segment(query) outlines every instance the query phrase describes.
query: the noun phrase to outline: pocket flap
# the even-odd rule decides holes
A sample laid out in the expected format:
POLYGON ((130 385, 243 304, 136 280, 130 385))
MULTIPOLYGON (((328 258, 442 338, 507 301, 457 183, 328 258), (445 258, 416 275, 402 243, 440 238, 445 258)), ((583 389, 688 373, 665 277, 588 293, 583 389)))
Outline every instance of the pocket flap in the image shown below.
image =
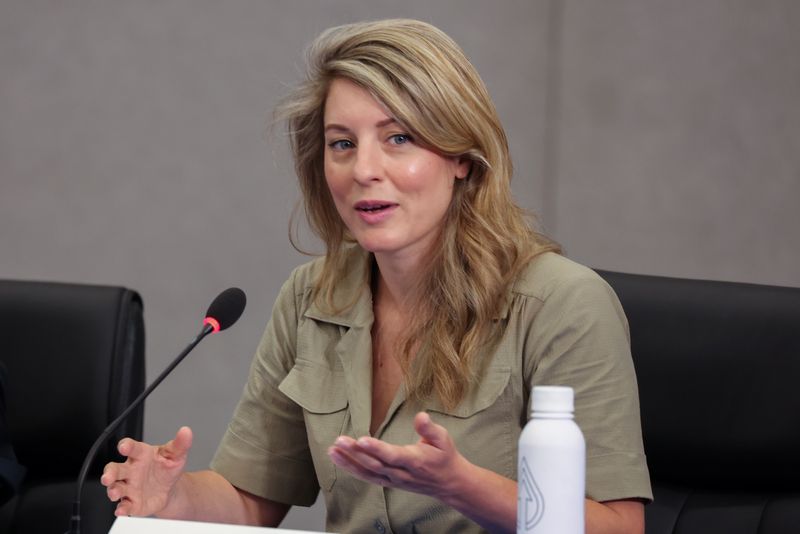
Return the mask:
POLYGON ((319 414, 332 413, 342 410, 347 407, 348 403, 345 387, 345 382, 342 370, 333 370, 323 365, 305 360, 298 359, 293 367, 278 387, 280 391, 309 412, 319 414))
POLYGON ((509 382, 511 371, 510 367, 493 367, 488 369, 477 386, 470 391, 457 406, 449 410, 445 409, 438 399, 433 400, 428 407, 429 410, 461 418, 467 418, 493 405, 503 392, 509 382))

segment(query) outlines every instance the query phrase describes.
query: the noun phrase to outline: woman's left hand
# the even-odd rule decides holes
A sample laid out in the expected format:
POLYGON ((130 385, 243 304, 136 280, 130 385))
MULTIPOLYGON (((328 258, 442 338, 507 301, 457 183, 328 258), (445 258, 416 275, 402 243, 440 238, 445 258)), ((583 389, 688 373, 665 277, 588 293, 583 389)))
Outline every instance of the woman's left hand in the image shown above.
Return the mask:
POLYGON ((451 437, 444 427, 433 422, 427 413, 421 412, 414 417, 414 429, 421 438, 412 445, 393 445, 371 437, 362 437, 357 440, 346 436, 340 436, 328 450, 328 454, 334 464, 361 479, 380 485, 420 493, 444 500, 455 491, 453 482, 469 463, 457 450, 451 437))

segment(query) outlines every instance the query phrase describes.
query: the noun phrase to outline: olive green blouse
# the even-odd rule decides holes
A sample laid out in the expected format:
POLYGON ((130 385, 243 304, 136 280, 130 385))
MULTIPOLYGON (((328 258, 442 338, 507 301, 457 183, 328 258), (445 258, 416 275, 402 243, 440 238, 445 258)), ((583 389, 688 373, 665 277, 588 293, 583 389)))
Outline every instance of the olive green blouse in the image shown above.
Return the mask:
MULTIPOLYGON (((348 274, 336 288, 336 303, 356 302, 342 313, 327 313, 311 300, 312 285, 321 266, 321 259, 298 267, 283 286, 254 359, 242 397, 212 463, 212 468, 242 490, 279 502, 298 505, 312 505, 321 487, 324 493, 329 532, 482 532, 478 525, 431 497, 365 483, 334 466, 325 452, 338 435, 367 436, 371 417, 371 329, 373 318, 371 294, 364 275, 369 262, 358 247, 350 253, 348 274)), ((625 316, 612 289, 594 272, 559 255, 549 252, 534 259, 513 285, 500 320, 505 321, 505 334, 492 352, 480 382, 455 409, 447 410, 434 400, 423 407, 436 422, 446 427, 463 455, 473 463, 516 480, 517 440, 529 416, 529 394, 534 385, 569 385, 575 389, 575 414, 587 443, 587 497, 599 501, 627 498, 652 499, 640 428, 638 396, 625 316)), ((411 421, 419 409, 407 403, 401 386, 375 437, 394 444, 410 444, 417 440, 411 421)))

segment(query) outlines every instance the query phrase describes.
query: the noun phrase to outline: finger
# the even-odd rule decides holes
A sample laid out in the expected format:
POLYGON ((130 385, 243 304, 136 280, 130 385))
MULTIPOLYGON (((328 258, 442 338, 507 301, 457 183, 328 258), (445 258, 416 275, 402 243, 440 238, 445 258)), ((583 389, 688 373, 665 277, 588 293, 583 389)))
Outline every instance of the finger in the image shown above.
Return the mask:
POLYGON ((391 481, 387 476, 376 473, 366 468, 362 465, 352 459, 346 451, 332 446, 328 451, 329 456, 334 464, 357 477, 371 483, 383 486, 391 486, 391 481))
POLYGON ((413 453, 413 446, 407 447, 393 445, 377 439, 369 437, 361 437, 355 443, 353 449, 354 454, 363 454, 376 459, 386 466, 391 467, 407 467, 412 464, 416 459, 417 455, 413 453))
POLYGON ((128 516, 133 515, 133 506, 131 500, 124 498, 120 500, 113 514, 118 517, 121 516, 128 516))
POLYGON ((107 487, 119 479, 119 476, 118 476, 120 464, 111 462, 107 464, 104 468, 103 472, 100 478, 100 481, 102 485, 107 487))
POLYGON ((132 460, 136 460, 142 457, 146 453, 148 445, 134 439, 128 438, 122 438, 117 445, 117 449, 121 455, 132 460))
POLYGON ((337 449, 347 456, 351 461, 359 464, 368 470, 380 473, 385 466, 384 462, 374 456, 368 451, 362 449, 356 441, 351 438, 343 439, 338 437, 332 449, 337 449))
MULTIPOLYGON (((358 465, 375 476, 388 479, 393 486, 403 488, 414 481, 420 462, 420 454, 417 446, 404 447, 392 445, 377 439, 365 437, 340 449, 341 452, 352 465, 358 465), (370 450, 365 451, 362 446, 370 450)), ((338 440, 332 449, 338 449, 338 440)))
POLYGON ((404 489, 412 489, 415 482, 415 475, 404 468, 385 464, 368 455, 354 453, 349 450, 341 450, 334 446, 329 449, 329 454, 336 465, 369 482, 383 486, 404 489), (366 462, 362 464, 363 458, 368 458, 366 462))
POLYGON ((105 468, 103 473, 100 478, 101 484, 109 488, 116 483, 123 482, 127 483, 128 481, 129 471, 127 463, 121 464, 110 464, 105 468))
POLYGON ((121 481, 118 481, 108 486, 106 491, 108 497, 110 501, 115 502, 119 501, 126 496, 127 484, 121 481))
POLYGON ((189 427, 183 426, 177 432, 174 438, 164 445, 159 448, 159 454, 170 459, 181 459, 187 455, 192 445, 193 439, 193 433, 189 427))
POLYGON ((423 442, 427 443, 438 449, 446 449, 450 447, 450 440, 448 432, 444 427, 433 422, 428 413, 420 412, 414 417, 414 427, 417 434, 421 437, 423 442))
POLYGON ((356 440, 347 436, 341 436, 336 439, 334 446, 343 449, 353 459, 377 471, 384 467, 399 466, 404 466, 415 456, 408 447, 393 445, 378 439, 366 436, 360 438, 356 440))
POLYGON ((355 446, 356 440, 348 436, 343 435, 336 438, 335 443, 336 446, 345 447, 350 447, 355 446))

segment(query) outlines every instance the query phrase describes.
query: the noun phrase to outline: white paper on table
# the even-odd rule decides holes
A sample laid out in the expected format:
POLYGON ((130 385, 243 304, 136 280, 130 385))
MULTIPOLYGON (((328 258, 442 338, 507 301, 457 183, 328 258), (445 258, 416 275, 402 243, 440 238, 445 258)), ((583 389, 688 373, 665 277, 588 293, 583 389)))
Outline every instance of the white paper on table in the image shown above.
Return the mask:
POLYGON ((243 534, 276 533, 295 534, 320 534, 316 532, 234 525, 216 523, 169 520, 152 518, 130 517, 116 517, 109 534, 243 534))

